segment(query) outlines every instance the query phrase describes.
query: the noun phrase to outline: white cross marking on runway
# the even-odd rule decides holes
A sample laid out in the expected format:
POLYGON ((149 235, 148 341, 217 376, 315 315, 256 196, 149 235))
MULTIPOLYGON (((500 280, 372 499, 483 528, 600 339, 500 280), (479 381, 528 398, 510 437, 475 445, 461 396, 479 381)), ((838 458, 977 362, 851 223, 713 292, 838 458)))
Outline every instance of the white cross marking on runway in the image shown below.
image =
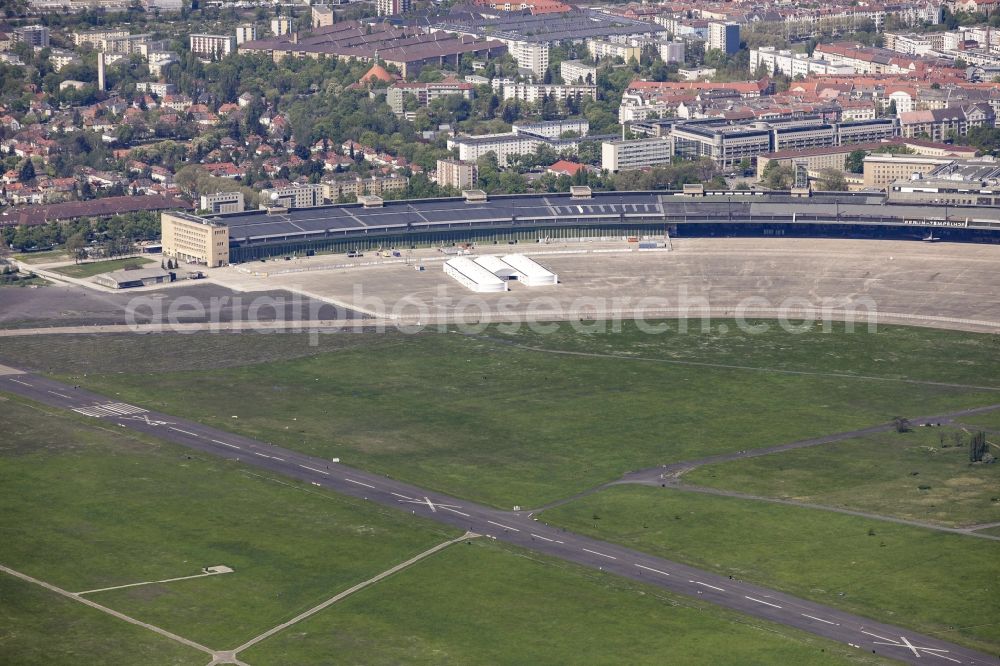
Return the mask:
POLYGON ((173 422, 169 422, 157 420, 151 420, 148 415, 144 414, 140 416, 139 415, 126 417, 132 420, 143 421, 148 425, 155 426, 169 425, 173 425, 173 422))
POLYGON ((891 638, 886 638, 863 630, 861 632, 882 640, 877 641, 873 641, 874 644, 898 647, 908 649, 918 658, 924 656, 921 652, 957 663, 962 663, 961 661, 938 653, 948 653, 949 651, 944 649, 919 646, 912 643, 905 637, 901 636, 899 641, 891 638))
POLYGON ((448 505, 440 503, 435 503, 425 496, 423 499, 400 499, 399 502, 404 503, 409 503, 425 505, 429 507, 431 511, 436 513, 438 508, 453 509, 461 508, 460 506, 452 505, 448 505))

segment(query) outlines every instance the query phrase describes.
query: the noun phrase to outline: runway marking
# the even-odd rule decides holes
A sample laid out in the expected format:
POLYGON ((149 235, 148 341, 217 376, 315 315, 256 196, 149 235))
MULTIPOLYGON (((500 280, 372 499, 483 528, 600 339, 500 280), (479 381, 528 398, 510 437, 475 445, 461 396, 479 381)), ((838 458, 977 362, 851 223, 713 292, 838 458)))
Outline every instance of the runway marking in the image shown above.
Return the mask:
POLYGON ((949 650, 938 648, 934 648, 919 646, 912 643, 905 637, 901 635, 899 641, 889 638, 887 638, 862 630, 861 633, 881 639, 880 641, 874 641, 873 644, 905 648, 909 650, 918 658, 922 656, 921 652, 957 663, 963 663, 959 660, 938 653, 944 652, 947 653, 949 650))
POLYGON ((689 582, 702 586, 720 591, 725 593, 725 589, 699 581, 689 580, 689 582))
POLYGON ((66 399, 72 399, 71 397, 64 394, 49 390, 47 392, 53 395, 66 399))
POLYGON ((782 606, 748 596, 745 596, 746 599, 762 604, 781 609, 782 606))
POLYGON ((447 506, 438 505, 440 508, 465 517, 470 517, 470 514, 463 512, 447 506))
POLYGON ((822 622, 828 624, 836 626, 841 626, 837 623, 827 620, 806 614, 802 613, 801 615, 807 618, 822 622))
POLYGON ((327 472, 323 470, 317 469, 309 466, 303 465, 298 465, 302 468, 319 473, 323 474, 327 474, 327 472))
POLYGON ((413 499, 409 497, 395 492, 390 492, 390 494, 396 497, 409 500, 409 499, 413 499))
POLYGON ((33 385, 29 383, 19 380, 11 378, 10 381, 30 387, 33 387, 33 385))
POLYGON ((121 415, 141 414, 148 411, 143 408, 119 402, 120 403, 108 403, 100 406, 102 408, 108 410, 116 414, 121 415))
POLYGON ((615 560, 617 559, 617 557, 609 555, 596 551, 585 548, 582 548, 582 550, 596 555, 610 559, 615 560))
POLYGON ((540 539, 544 541, 556 543, 560 544, 564 544, 564 542, 539 535, 532 533, 530 533, 531 536, 540 539))
POLYGON ((285 462, 285 459, 277 457, 278 456, 272 456, 272 459, 274 459, 278 461, 285 462))
POLYGON ((519 532, 519 529, 502 524, 489 520, 487 522, 496 526, 515 532, 519 532))
POLYGON ((236 449, 242 449, 239 446, 222 441, 213 439, 211 441, 215 443, 236 449))
POLYGON ((670 574, 666 572, 639 564, 635 564, 636 567, 656 573, 666 576, 670 576, 670 574))
POLYGON ((199 436, 195 433, 181 429, 173 427, 174 426, 168 426, 169 428, 170 429, 190 436, 197 437, 199 436))
POLYGON ((252 452, 252 453, 257 456, 268 458, 272 457, 271 456, 255 451, 252 452))
POLYGON ((373 485, 345 477, 344 480, 355 484, 374 489, 376 488, 373 485))

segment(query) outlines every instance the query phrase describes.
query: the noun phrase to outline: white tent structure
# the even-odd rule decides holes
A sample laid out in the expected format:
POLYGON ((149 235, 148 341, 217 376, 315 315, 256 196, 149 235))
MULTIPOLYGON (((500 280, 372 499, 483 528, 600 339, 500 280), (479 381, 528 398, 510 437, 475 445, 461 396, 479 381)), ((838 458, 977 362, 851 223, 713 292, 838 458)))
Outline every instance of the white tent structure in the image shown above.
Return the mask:
POLYGON ((519 254, 513 254, 502 257, 502 262, 516 271, 519 281, 528 286, 545 286, 558 284, 558 276, 542 266, 527 256, 519 254))
POLYGON ((520 276, 516 269, 507 264, 498 255, 484 255, 474 259, 475 262, 499 278, 503 280, 519 279, 520 276))
POLYGON ((469 289, 478 293, 489 293, 504 292, 508 290, 507 282, 468 257, 456 257, 444 262, 444 272, 469 289))

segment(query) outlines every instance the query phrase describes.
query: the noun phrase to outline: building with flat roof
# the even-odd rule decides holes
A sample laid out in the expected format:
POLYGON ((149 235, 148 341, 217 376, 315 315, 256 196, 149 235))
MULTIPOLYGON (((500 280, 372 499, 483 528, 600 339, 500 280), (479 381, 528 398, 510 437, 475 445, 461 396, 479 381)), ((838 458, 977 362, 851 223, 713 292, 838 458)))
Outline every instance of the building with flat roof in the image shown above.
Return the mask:
POLYGON ((899 180, 908 179, 916 175, 928 174, 941 166, 954 162, 952 158, 896 154, 875 154, 864 157, 863 182, 865 187, 884 189, 889 185, 899 180))
POLYGON ((237 50, 236 35, 191 34, 189 37, 190 48, 191 52, 204 58, 215 58, 220 59, 226 57, 237 50))
POLYGON ((258 38, 258 33, 256 25, 252 24, 244 24, 236 26, 236 44, 240 45, 247 42, 255 40, 258 38))
POLYGON ((234 192, 219 192, 200 196, 200 210, 209 212, 214 214, 223 213, 232 213, 243 212, 245 209, 245 205, 243 192, 238 191, 234 192))
POLYGON ((118 270, 96 276, 93 282, 114 289, 132 288, 167 283, 173 281, 173 274, 158 267, 152 268, 138 268, 118 270))
POLYGON ((163 212, 161 216, 161 230, 163 255, 181 261, 214 267, 228 265, 230 256, 229 247, 230 241, 228 225, 218 219, 202 217, 182 212, 163 212))
POLYGON ((437 183, 441 186, 460 190, 471 189, 475 186, 478 180, 478 170, 475 162, 447 159, 438 159, 437 164, 437 183))
POLYGON ((295 184, 282 187, 262 190, 260 194, 260 208, 274 207, 289 208, 306 208, 320 206, 324 204, 324 187, 320 184, 295 184))
POLYGON ((708 29, 707 49, 721 51, 729 55, 738 53, 740 45, 740 28, 739 24, 731 22, 709 22, 708 29))
POLYGON ((587 65, 579 60, 565 60, 560 63, 560 75, 565 83, 569 84, 576 83, 596 83, 597 73, 597 67, 593 65, 587 65))
POLYGON ((662 164, 668 164, 672 161, 673 151, 671 141, 667 138, 654 137, 642 139, 610 141, 602 142, 602 169, 612 172, 642 168, 662 164))
POLYGON ((333 8, 328 5, 313 5, 311 9, 312 27, 316 28, 334 25, 334 13, 333 8))

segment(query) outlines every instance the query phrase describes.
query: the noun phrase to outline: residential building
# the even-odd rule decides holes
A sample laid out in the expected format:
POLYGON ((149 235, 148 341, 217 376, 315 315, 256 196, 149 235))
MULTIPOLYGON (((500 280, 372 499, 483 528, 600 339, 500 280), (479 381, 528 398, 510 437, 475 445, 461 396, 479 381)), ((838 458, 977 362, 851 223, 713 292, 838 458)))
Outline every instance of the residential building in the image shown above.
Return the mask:
POLYGON ((49 28, 41 25, 29 25, 15 28, 12 34, 12 41, 16 43, 25 43, 32 47, 48 47, 50 43, 50 35, 49 28))
POLYGON ((478 169, 476 163, 450 159, 439 160, 437 162, 437 184, 442 187, 449 187, 460 190, 471 189, 475 186, 478 180, 478 169))
POLYGON ((195 34, 190 34, 190 48, 191 52, 204 58, 219 59, 226 57, 235 51, 237 46, 235 35, 231 36, 227 35, 195 34))
POLYGON ((568 84, 581 83, 596 83, 597 71, 597 66, 585 65, 582 61, 576 60, 565 60, 560 63, 560 75, 564 82, 568 84))
POLYGON ((410 12, 412 8, 411 0, 376 0, 376 8, 378 16, 394 16, 410 12))
POLYGON ((637 44, 623 43, 602 39, 587 39, 587 45, 588 51, 593 58, 598 61, 607 58, 620 58, 627 63, 631 60, 638 62, 642 52, 642 46, 637 44))
POLYGON ((519 68, 529 70, 538 77, 543 76, 549 65, 549 44, 545 42, 506 38, 501 36, 496 38, 505 44, 509 52, 517 64, 519 68))
POLYGON ((569 118, 560 120, 531 122, 520 121, 512 123, 512 131, 516 134, 529 134, 550 139, 559 139, 569 132, 580 138, 589 134, 589 121, 584 118, 569 118))
POLYGON ((739 51, 740 43, 740 29, 739 24, 730 22, 710 22, 708 26, 708 36, 706 48, 710 50, 719 50, 729 55, 734 54, 739 51))
POLYGON ((919 111, 899 114, 900 132, 902 136, 910 138, 925 138, 931 141, 940 142, 959 136, 966 136, 969 130, 976 127, 994 127, 996 116, 991 106, 985 103, 919 111))
POLYGON ((242 192, 237 191, 235 192, 219 192, 200 196, 200 211, 209 211, 214 214, 243 212, 245 209, 244 196, 242 192))
POLYGON ((291 18, 287 17, 276 17, 271 19, 270 26, 272 34, 277 37, 289 34, 293 31, 293 22, 291 18))
POLYGON ((256 24, 244 24, 236 26, 236 44, 239 45, 249 41, 256 40, 258 37, 256 24))
POLYGON ((662 164, 668 164, 672 161, 673 152, 671 141, 667 138, 654 137, 645 139, 610 141, 602 142, 602 169, 612 172, 642 168, 662 164))
POLYGON ((501 133, 474 136, 456 137, 448 140, 447 147, 451 150, 457 149, 460 161, 474 162, 491 151, 496 155, 499 166, 504 167, 509 166, 509 158, 515 155, 529 154, 535 152, 539 146, 546 143, 544 139, 530 134, 501 133))
POLYGON ((108 28, 85 31, 72 32, 72 39, 75 46, 80 46, 89 45, 95 49, 99 49, 103 40, 106 39, 128 37, 129 33, 128 29, 116 28, 108 28))
POLYGON ((459 95, 466 99, 472 99, 475 86, 470 83, 453 79, 447 79, 443 81, 426 83, 420 82, 397 82, 388 87, 385 100, 396 115, 402 115, 404 111, 405 95, 412 94, 420 106, 428 106, 433 100, 450 95, 459 95))
POLYGON ((749 68, 751 73, 756 73, 759 67, 763 66, 769 75, 784 74, 792 78, 802 76, 835 74, 850 75, 854 73, 854 68, 846 64, 836 64, 820 58, 812 58, 804 53, 794 53, 790 50, 784 49, 779 50, 774 47, 760 47, 750 49, 750 61, 749 68))
POLYGON ((387 193, 405 190, 409 182, 408 178, 394 174, 386 176, 374 176, 367 178, 353 177, 349 176, 337 177, 323 181, 321 185, 324 197, 330 202, 346 201, 362 196, 369 195, 380 196, 387 193))
POLYGON ((183 212, 163 212, 161 216, 161 235, 164 256, 186 262, 203 264, 209 266, 223 266, 229 264, 229 228, 224 222, 206 219, 183 212))
POLYGON ((316 28, 334 25, 334 12, 331 6, 325 5, 314 5, 311 9, 312 27, 316 28))
POLYGON ((546 97, 562 102, 571 97, 578 101, 584 99, 596 99, 597 91, 597 84, 551 84, 537 83, 505 82, 500 86, 499 95, 504 100, 517 100, 536 104, 543 101, 546 97))
POLYGON ((324 204, 324 189, 322 185, 316 184, 294 184, 288 186, 262 190, 260 194, 260 208, 274 207, 291 208, 304 208, 320 206, 324 204))
POLYGON ((147 33, 103 38, 100 43, 99 50, 105 54, 127 56, 138 54, 142 55, 142 46, 151 41, 152 34, 147 33))

